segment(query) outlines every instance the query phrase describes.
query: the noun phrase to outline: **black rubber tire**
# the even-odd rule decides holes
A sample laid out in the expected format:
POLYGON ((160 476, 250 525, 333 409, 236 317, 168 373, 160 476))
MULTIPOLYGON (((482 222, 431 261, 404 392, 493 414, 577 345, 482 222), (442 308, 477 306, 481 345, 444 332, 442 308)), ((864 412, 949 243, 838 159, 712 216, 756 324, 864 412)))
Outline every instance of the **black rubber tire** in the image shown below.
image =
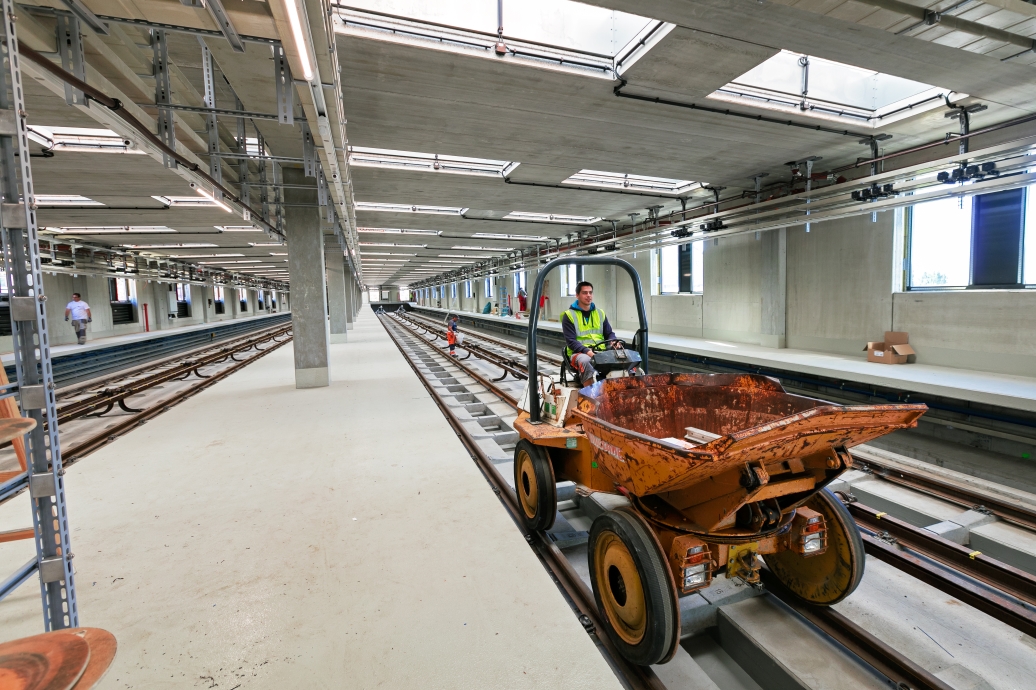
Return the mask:
POLYGON ((866 561, 865 547, 857 525, 845 506, 830 490, 825 488, 814 495, 804 505, 823 514, 827 525, 828 550, 823 554, 806 558, 792 551, 785 551, 765 556, 764 560, 772 573, 801 600, 814 605, 829 606, 842 601, 852 593, 863 579, 866 561))
POLYGON ((514 478, 519 507, 519 516, 527 530, 534 532, 545 531, 554 525, 557 512, 557 499, 555 478, 552 465, 545 450, 522 438, 515 447, 514 458, 514 478))
POLYGON ((670 661, 679 643, 680 623, 677 599, 670 570, 657 542, 645 520, 631 510, 622 509, 604 513, 593 521, 589 535, 588 558, 592 587, 605 631, 623 657, 634 664, 646 666, 670 661), (597 558, 606 558, 598 549, 615 548, 614 537, 622 543, 636 567, 646 620, 637 626, 638 639, 631 642, 629 630, 624 634, 619 631, 623 623, 613 617, 617 615, 606 603, 605 598, 619 599, 615 592, 622 594, 620 603, 624 607, 636 583, 626 583, 621 574, 616 578, 613 573, 620 571, 614 566, 609 566, 603 583, 597 565, 597 558))

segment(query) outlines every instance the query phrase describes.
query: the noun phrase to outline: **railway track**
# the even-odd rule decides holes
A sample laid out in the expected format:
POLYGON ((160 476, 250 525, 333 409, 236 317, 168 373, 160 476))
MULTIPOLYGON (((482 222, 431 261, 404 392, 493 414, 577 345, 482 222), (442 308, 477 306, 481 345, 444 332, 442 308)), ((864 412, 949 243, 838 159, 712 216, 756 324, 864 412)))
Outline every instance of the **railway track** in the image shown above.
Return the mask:
MULTIPOLYGON (((291 323, 281 324, 214 344, 200 347, 162 359, 58 389, 56 395, 63 464, 68 466, 244 367, 291 340, 291 323)), ((13 447, 9 443, 0 453, 0 504, 23 492, 26 483, 13 447)))
MULTIPOLYGON (((452 359, 442 354, 437 342, 445 339, 443 325, 422 316, 398 313, 381 317, 389 333, 429 389, 503 501, 513 513, 517 508, 509 478, 495 468, 508 462, 516 436, 499 413, 503 407, 514 417, 518 399, 525 384, 526 355, 522 345, 468 330, 458 358, 452 359), (455 408, 460 404, 497 443, 485 438, 472 438, 457 421, 455 408), (480 392, 479 396, 463 391, 457 375, 471 381, 480 392), (486 404, 485 392, 496 398, 498 404, 486 404), (429 385, 430 379, 446 385, 429 385)), ((842 495, 863 533, 868 554, 962 601, 1028 635, 1036 637, 1036 576, 935 536, 923 530, 862 505, 850 495, 842 495)), ((782 593, 775 583, 770 583, 769 592, 781 598, 786 606, 900 688, 949 688, 947 684, 834 609, 804 606, 782 593)), ((584 581, 582 589, 563 587, 581 617, 586 616, 596 630, 596 606, 584 581)), ((628 676, 602 639, 598 641, 618 673, 632 686, 657 687, 658 677, 628 676)), ((559 578, 555 566, 564 571, 564 563, 540 554, 560 584, 571 580, 570 574, 559 578)), ((959 500, 974 506, 991 497, 972 491, 970 495, 959 493, 959 500)), ((561 357, 545 353, 540 365, 555 374, 561 357)), ((550 535, 531 536, 533 543, 540 539, 563 544, 554 530, 550 535)), ((867 457, 866 467, 880 467, 880 458, 867 457)), ((969 489, 954 486, 955 491, 964 492, 969 489)))

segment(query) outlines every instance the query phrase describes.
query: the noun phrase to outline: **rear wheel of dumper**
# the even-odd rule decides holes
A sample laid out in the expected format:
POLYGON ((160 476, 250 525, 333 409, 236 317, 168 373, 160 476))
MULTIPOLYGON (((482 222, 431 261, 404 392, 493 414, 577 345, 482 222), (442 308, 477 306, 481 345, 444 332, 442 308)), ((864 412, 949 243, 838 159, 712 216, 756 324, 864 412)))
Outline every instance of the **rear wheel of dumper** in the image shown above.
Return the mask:
POLYGON ((589 567, 593 591, 607 634, 623 656, 632 663, 640 665, 663 663, 671 659, 679 642, 679 615, 672 575, 656 539, 644 519, 630 511, 620 510, 606 512, 595 519, 590 530, 588 546, 589 567))
POLYGON ((825 489, 815 494, 804 506, 822 514, 826 523, 827 549, 822 554, 807 556, 788 550, 765 556, 765 563, 776 578, 797 597, 808 603, 822 605, 832 605, 842 600, 854 591, 863 578, 866 558, 863 542, 856 524, 846 508, 829 490, 825 489))
POLYGON ((546 452, 525 439, 521 439, 516 446, 514 458, 514 470, 515 486, 520 509, 520 516, 525 527, 530 531, 536 532, 549 529, 554 523, 557 511, 556 484, 552 466, 546 452))

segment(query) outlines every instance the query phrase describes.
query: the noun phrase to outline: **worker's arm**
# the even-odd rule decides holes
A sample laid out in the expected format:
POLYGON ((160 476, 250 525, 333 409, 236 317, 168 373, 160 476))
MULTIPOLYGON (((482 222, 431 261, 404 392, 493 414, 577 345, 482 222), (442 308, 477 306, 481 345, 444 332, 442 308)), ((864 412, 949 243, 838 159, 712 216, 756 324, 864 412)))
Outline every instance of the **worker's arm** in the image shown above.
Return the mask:
MULTIPOLYGON (((602 326, 602 332, 603 336, 606 341, 615 339, 616 337, 614 332, 608 320, 607 316, 605 316, 602 326)), ((613 348, 619 348, 623 347, 622 342, 617 340, 611 344, 613 348)))
POLYGON ((588 348, 578 341, 575 324, 572 322, 567 313, 563 313, 561 317, 561 323, 566 344, 574 353, 585 353, 589 354, 591 352, 588 348))
POLYGON ((66 322, 68 319, 69 321, 69 318, 71 311, 69 308, 66 308, 64 314, 66 322))
POLYGON ((88 307, 86 311, 88 319, 92 320, 92 313, 90 309, 88 307))

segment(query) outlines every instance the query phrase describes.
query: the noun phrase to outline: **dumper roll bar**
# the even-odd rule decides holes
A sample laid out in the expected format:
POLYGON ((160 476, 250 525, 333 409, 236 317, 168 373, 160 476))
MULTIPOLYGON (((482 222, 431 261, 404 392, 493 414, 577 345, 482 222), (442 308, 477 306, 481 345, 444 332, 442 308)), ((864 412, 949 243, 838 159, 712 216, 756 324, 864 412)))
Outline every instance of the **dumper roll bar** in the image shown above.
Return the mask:
POLYGON ((635 335, 635 344, 639 344, 639 352, 642 361, 641 367, 647 374, 648 366, 648 326, 641 282, 639 275, 634 267, 627 261, 612 257, 569 257, 552 260, 539 270, 533 294, 529 323, 527 350, 528 355, 529 393, 529 421, 537 424, 540 420, 541 408, 539 394, 536 330, 538 321, 540 297, 545 279, 551 270, 560 265, 611 265, 621 267, 629 274, 634 286, 640 327, 635 335))

